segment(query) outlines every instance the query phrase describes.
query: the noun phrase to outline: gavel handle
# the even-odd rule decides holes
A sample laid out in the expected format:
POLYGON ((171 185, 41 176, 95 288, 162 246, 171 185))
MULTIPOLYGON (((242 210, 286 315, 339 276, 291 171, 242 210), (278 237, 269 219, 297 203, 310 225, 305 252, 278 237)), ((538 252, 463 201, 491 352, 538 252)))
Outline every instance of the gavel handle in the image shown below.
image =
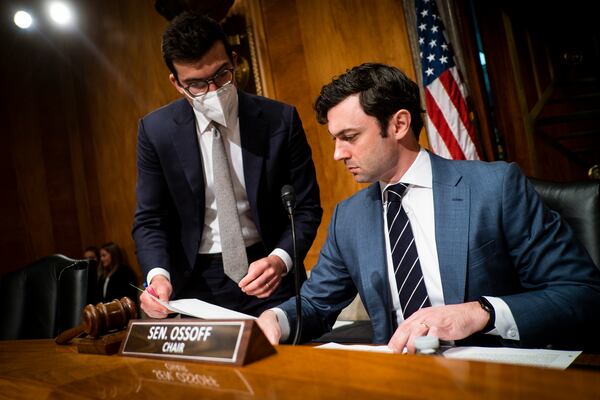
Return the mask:
POLYGON ((56 344, 66 344, 72 339, 84 332, 86 328, 86 324, 80 324, 80 325, 69 329, 64 331, 58 335, 55 339, 56 344))

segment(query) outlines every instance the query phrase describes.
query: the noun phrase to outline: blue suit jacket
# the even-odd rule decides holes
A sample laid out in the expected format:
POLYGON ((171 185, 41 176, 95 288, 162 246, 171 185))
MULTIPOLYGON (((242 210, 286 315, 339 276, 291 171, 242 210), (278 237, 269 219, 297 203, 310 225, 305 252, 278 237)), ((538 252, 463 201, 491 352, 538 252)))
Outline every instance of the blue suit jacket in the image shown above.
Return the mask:
MULTIPOLYGON (((139 122, 137 153, 137 207, 134 219, 133 230, 138 260, 145 276, 151 268, 162 267, 170 272, 175 296, 194 266, 203 230, 205 201, 202 165, 193 109, 185 99, 180 99, 147 115, 139 122)), ((289 183, 295 188, 297 203, 295 213, 298 259, 303 260, 315 237, 322 215, 314 165, 304 131, 296 110, 292 106, 239 91, 239 119, 245 184, 252 215, 267 252, 279 247, 293 255, 289 220, 280 199, 281 187, 289 183)))
MULTIPOLYGON (((435 220, 435 234, 445 304, 456 304, 474 300, 483 295, 501 297, 512 311, 518 327, 522 346, 536 346, 549 344, 576 343, 576 336, 598 320, 597 314, 600 307, 600 274, 583 248, 574 241, 571 229, 561 221, 558 214, 546 208, 515 164, 466 161, 452 161, 431 155, 435 220)), ((304 325, 302 338, 308 340, 329 331, 339 312, 359 293, 373 325, 373 342, 386 344, 393 334, 390 292, 384 243, 382 205, 380 189, 377 183, 339 204, 335 209, 329 228, 329 233, 318 262, 302 289, 304 325)), ((290 318, 291 327, 295 326, 295 305, 293 299, 281 306, 290 318)))

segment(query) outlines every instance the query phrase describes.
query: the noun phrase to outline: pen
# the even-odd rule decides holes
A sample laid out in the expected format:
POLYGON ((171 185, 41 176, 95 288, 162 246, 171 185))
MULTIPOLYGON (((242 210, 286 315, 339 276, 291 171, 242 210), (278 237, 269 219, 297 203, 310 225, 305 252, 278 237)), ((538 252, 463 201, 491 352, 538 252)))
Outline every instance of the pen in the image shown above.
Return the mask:
POLYGON ((144 282, 144 286, 147 292, 152 296, 157 298, 159 297, 157 293, 154 290, 152 286, 147 284, 147 282, 144 282))

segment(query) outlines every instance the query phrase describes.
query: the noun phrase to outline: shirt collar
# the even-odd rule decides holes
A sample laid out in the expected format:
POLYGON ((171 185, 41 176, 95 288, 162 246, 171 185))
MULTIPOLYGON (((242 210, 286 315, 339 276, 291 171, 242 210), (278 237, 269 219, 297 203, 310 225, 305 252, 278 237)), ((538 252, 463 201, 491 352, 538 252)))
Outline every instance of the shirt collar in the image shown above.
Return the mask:
POLYGON ((205 133, 208 129, 209 126, 212 121, 208 119, 200 112, 195 109, 194 110, 194 115, 195 113, 198 129, 200 133, 201 134, 205 133))
MULTIPOLYGON (((398 182, 388 184, 380 181, 379 183, 382 195, 383 195, 387 187, 400 182, 408 184, 409 188, 413 186, 428 188, 432 188, 432 175, 431 162, 429 154, 425 149, 421 148, 415 160, 398 182)), ((382 196, 382 201, 385 200, 382 196)))

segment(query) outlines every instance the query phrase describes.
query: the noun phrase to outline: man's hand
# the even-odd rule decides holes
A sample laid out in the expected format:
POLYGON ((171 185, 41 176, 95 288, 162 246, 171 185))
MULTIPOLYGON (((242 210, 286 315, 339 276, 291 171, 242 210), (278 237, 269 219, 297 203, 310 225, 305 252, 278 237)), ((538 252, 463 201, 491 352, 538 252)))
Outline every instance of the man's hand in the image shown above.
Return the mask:
POLYGON ((239 283, 240 289, 248 295, 255 296, 259 298, 265 298, 269 296, 276 290, 280 283, 283 275, 287 272, 286 266, 282 259, 275 255, 272 255, 258 260, 250 264, 248 269, 248 273, 239 283))
POLYGON ((457 340, 462 339, 482 330, 490 317, 477 301, 468 303, 424 308, 417 311, 404 321, 400 325, 390 340, 388 346, 396 353, 402 353, 406 346, 409 354, 414 354, 415 350, 414 341, 417 337, 427 335, 436 336, 440 339, 445 340, 457 340))
POLYGON ((156 297, 165 302, 168 302, 172 292, 172 287, 170 282, 164 275, 156 275, 152 280, 150 284, 140 296, 141 309, 149 316, 152 318, 164 318, 168 315, 169 311, 155 300, 156 297))
POLYGON ((269 310, 265 310, 259 317, 256 321, 271 344, 276 345, 278 344, 281 337, 281 331, 277 317, 275 312, 269 310))

